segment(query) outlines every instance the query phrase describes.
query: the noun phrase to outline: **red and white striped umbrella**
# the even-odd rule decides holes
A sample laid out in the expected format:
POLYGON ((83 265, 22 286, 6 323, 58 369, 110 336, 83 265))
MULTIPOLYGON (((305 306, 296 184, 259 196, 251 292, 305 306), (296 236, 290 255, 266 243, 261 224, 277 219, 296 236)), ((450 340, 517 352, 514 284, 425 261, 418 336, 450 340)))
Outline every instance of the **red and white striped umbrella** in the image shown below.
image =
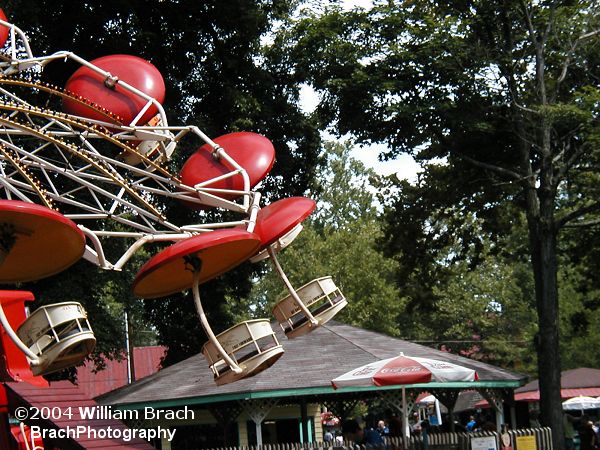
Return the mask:
POLYGON ((374 362, 354 369, 332 380, 332 384, 336 388, 346 386, 382 386, 415 384, 433 382, 451 382, 476 381, 478 376, 475 370, 447 362, 428 358, 400 356, 374 362))
MULTIPOLYGON (((466 382, 479 380, 475 370, 454 364, 429 358, 411 357, 402 354, 396 357, 378 361, 356 368, 332 380, 333 388, 344 387, 369 386, 384 386, 397 385, 401 386, 433 382, 466 382)), ((404 434, 405 440, 409 437, 408 416, 405 388, 402 386, 402 410, 404 434)))

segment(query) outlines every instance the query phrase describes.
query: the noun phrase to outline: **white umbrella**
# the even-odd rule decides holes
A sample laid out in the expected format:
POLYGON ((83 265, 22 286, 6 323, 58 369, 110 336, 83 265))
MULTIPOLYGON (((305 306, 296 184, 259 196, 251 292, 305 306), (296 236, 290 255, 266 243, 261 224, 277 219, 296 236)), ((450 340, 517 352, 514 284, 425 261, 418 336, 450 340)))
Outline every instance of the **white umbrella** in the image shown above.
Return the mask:
POLYGON ((419 400, 418 403, 421 404, 427 405, 435 403, 437 400, 437 398, 433 395, 427 395, 419 400))
POLYGON ((577 410, 596 409, 600 408, 600 399, 587 396, 578 396, 569 399, 563 402, 562 405, 563 410, 577 410))
MULTIPOLYGON (((451 382, 474 381, 479 378, 475 370, 447 362, 428 358, 409 357, 402 354, 396 357, 377 361, 354 369, 332 380, 332 384, 335 388, 347 386, 376 386, 405 385, 435 382, 451 382)), ((402 391, 402 401, 403 423, 405 438, 409 438, 407 431, 408 425, 405 390, 403 386, 402 391)))
POLYGON ((434 408, 435 418, 429 414, 428 410, 425 415, 429 416, 431 425, 438 425, 438 426, 442 424, 441 412, 442 412, 439 401, 434 395, 427 395, 419 400, 418 403, 421 407, 431 408, 432 404, 434 408))

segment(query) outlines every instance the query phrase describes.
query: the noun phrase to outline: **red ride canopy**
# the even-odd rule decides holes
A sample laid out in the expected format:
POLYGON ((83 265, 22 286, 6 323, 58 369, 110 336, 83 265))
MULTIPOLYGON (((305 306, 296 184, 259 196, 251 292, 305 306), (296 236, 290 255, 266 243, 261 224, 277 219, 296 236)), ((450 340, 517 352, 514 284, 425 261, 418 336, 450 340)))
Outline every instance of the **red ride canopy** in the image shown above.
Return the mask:
POLYGON ((0 264, 0 283, 11 283, 33 281, 53 275, 69 267, 81 258, 85 249, 85 236, 75 223, 58 212, 44 206, 16 200, 0 200, 0 233, 3 244, 9 246, 5 258, 0 264), (3 242, 14 239, 14 243, 3 242))
MULTIPOLYGON (((218 145, 240 166, 247 172, 251 189, 269 173, 273 165, 275 157, 274 146, 268 138, 252 132, 234 132, 215 138, 214 142, 218 145)), ((180 171, 180 176, 183 183, 190 186, 216 179, 235 170, 235 167, 223 158, 217 159, 213 158, 214 149, 206 143, 189 157, 180 171)), ((204 184, 204 188, 238 191, 244 190, 243 175, 238 174, 204 184)), ((240 193, 214 192, 216 196, 229 200, 233 200, 239 197, 240 193)), ((202 208, 196 204, 187 202, 186 205, 195 208, 202 208)))
POLYGON ((133 285, 133 291, 136 296, 144 298, 157 298, 183 291, 192 287, 194 271, 189 262, 191 257, 195 257, 202 262, 199 282, 203 283, 222 274, 238 265, 256 253, 260 244, 260 239, 255 234, 237 229, 227 229, 211 231, 177 242, 156 255, 143 265, 136 276, 133 285))
MULTIPOLYGON (((10 29, 8 27, 4 26, 0 26, 0 47, 3 47, 6 42, 8 39, 10 29)), ((6 22, 8 22, 7 18, 3 10, 1 8, 0 11, 0 19, 6 22)))
MULTIPOLYGON (((129 124, 137 115, 147 103, 145 99, 119 86, 110 87, 105 84, 105 79, 102 75, 83 65, 70 77, 65 86, 66 90, 80 96, 120 117, 125 124, 129 124)), ((165 85, 162 76, 156 67, 144 59, 130 55, 117 54, 105 56, 91 61, 92 64, 107 72, 133 87, 162 103, 165 96, 165 85)), ((63 107, 67 113, 97 120, 106 120, 105 116, 84 104, 65 99, 63 107)), ((159 112, 155 106, 150 106, 136 125, 144 125, 159 112)))
POLYGON ((277 201, 263 208, 258 212, 254 231, 261 239, 261 249, 263 249, 285 235, 312 213, 316 206, 315 200, 303 197, 292 197, 277 201))

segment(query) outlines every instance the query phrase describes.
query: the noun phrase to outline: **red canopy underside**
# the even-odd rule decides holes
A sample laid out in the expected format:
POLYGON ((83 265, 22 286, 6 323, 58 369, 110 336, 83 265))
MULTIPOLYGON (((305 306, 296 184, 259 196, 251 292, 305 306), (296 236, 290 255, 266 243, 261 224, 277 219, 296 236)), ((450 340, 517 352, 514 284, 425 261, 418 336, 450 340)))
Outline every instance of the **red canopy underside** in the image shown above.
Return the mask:
MULTIPOLYGON (((590 388, 577 388, 561 389, 561 399, 565 400, 579 396, 600 397, 600 387, 592 387, 590 388)), ((540 394, 539 389, 535 391, 530 391, 518 393, 515 394, 515 401, 528 402, 539 402, 540 398, 540 394)), ((477 408, 484 408, 490 406, 486 400, 482 400, 473 405, 477 408)))
MULTIPOLYGON (((561 389, 561 398, 564 400, 575 397, 581 396, 585 396, 596 397, 600 396, 600 387, 589 387, 587 388, 579 388, 561 389)), ((535 391, 523 392, 515 394, 515 400, 518 401, 534 402, 538 402, 540 398, 540 394, 539 389, 535 391)))

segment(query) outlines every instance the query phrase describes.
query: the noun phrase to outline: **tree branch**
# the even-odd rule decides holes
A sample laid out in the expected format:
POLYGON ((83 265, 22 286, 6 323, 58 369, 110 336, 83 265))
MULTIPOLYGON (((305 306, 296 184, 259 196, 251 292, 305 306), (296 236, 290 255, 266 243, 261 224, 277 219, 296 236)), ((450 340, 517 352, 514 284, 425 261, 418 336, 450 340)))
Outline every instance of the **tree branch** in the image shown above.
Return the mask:
POLYGON ((578 38, 575 41, 571 47, 565 60, 562 66, 561 73, 557 80, 557 85, 560 85, 566 77, 568 68, 572 59, 572 55, 576 49, 579 43, 583 41, 600 33, 600 29, 598 29, 582 35, 578 38))
POLYGON ((564 225, 564 228, 580 228, 591 227, 596 225, 600 225, 600 219, 595 219, 597 220, 592 220, 588 221, 573 223, 564 225))
MULTIPOLYGON (((600 202, 595 202, 595 203, 571 212, 572 213, 567 214, 555 222, 556 231, 557 230, 565 226, 570 222, 585 215, 589 213, 600 211, 600 202)), ((582 224, 594 222, 589 220, 588 222, 581 222, 582 224)), ((580 226, 582 225, 572 224, 568 226, 580 226)))
POLYGON ((546 87, 544 77, 544 49, 547 37, 545 32, 549 32, 551 21, 548 24, 548 26, 545 31, 541 36, 536 35, 536 33, 531 15, 531 11, 529 10, 525 1, 521 1, 520 4, 524 14, 528 31, 531 41, 535 48, 536 58, 536 78, 542 105, 547 105, 546 87))
POLYGON ((450 151, 464 160, 475 166, 483 169, 492 171, 502 176, 510 178, 514 180, 521 180, 525 178, 518 173, 511 170, 507 169, 494 165, 482 162, 478 160, 472 158, 457 151, 450 151))
POLYGON ((516 102, 514 93, 512 96, 513 98, 513 103, 516 107, 522 111, 532 114, 539 115, 541 114, 537 111, 533 109, 523 106, 516 102))
POLYGON ((543 44, 544 46, 548 39, 548 37, 552 31, 555 16, 556 12, 556 4, 552 4, 551 9, 551 14, 546 27, 543 34, 543 44))
POLYGON ((587 150, 589 146, 587 143, 583 143, 580 147, 576 149, 566 162, 559 168, 558 173, 556 179, 557 179, 556 186, 566 175, 566 174, 587 150))
POLYGON ((534 28, 532 23, 530 14, 528 10, 526 2, 522 1, 520 3, 521 7, 526 19, 526 22, 528 30, 530 36, 534 42, 536 41, 534 28))

